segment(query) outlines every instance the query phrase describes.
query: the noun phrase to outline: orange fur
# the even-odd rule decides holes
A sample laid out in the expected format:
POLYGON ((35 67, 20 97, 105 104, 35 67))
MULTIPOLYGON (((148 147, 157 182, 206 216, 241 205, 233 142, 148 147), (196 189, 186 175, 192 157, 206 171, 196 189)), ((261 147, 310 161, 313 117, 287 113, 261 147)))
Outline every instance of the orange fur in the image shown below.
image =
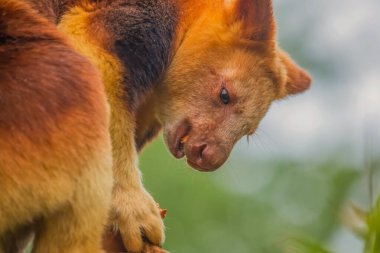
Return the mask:
POLYGON ((39 227, 35 242, 35 252, 101 252, 100 247, 101 232, 111 198, 112 176, 111 167, 111 150, 108 131, 108 110, 99 76, 97 72, 86 59, 76 54, 54 28, 26 5, 12 0, 6 0, 0 2, 0 23, 5 24, 0 33, 4 40, 0 47, 0 91, 1 95, 0 136, 0 253, 6 251, 9 243, 7 236, 26 224, 37 223, 39 227), (28 22, 29 26, 19 25, 28 22))
POLYGON ((60 0, 57 5, 49 0, 3 0, 0 5, 0 91, 6 105, 0 115, 0 252, 9 246, 8 239, 29 223, 38 224, 35 252, 100 252, 100 235, 104 225, 108 223, 107 229, 118 227, 123 242, 130 252, 141 252, 145 246, 141 231, 153 245, 161 245, 164 239, 163 225, 156 203, 143 187, 138 166, 138 151, 163 128, 165 140, 171 152, 178 158, 185 156, 192 167, 202 171, 214 171, 226 161, 234 145, 242 136, 252 134, 274 100, 303 91, 309 87, 311 80, 307 73, 293 62, 276 44, 274 19, 271 1, 245 0, 161 0, 152 2, 148 0, 130 1, 125 6, 124 0, 106 1, 72 0, 60 0), (157 19, 145 24, 136 13, 157 19), (229 91, 227 104, 221 101, 221 90, 229 91), (109 208, 111 213, 108 222, 105 215, 109 208), (124 17, 137 18, 136 23, 124 17), (158 10, 166 15, 156 15, 158 10), (157 10, 151 8, 151 2, 157 10))

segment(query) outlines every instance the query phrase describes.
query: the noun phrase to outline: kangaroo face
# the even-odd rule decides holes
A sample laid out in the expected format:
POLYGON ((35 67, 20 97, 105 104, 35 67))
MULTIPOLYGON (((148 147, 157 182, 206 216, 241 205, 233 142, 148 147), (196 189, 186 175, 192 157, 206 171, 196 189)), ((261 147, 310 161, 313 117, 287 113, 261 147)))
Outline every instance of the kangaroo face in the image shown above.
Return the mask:
POLYGON ((306 72, 298 67, 287 55, 278 49, 274 40, 274 24, 271 1, 235 0, 222 3, 221 12, 210 17, 204 17, 189 29, 172 62, 158 91, 158 115, 164 126, 164 139, 171 153, 177 158, 186 157, 189 165, 196 169, 204 171, 212 171, 220 167, 227 159, 234 145, 242 136, 254 133, 260 121, 268 110, 272 101, 279 98, 305 90, 310 84, 310 79, 306 72))

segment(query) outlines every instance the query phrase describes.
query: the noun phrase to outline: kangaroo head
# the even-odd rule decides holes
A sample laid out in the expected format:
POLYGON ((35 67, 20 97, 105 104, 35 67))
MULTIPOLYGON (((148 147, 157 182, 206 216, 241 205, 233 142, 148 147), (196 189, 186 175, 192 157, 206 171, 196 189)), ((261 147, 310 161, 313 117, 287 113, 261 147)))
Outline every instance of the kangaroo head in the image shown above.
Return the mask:
POLYGON ((182 26, 183 36, 174 55, 170 65, 157 92, 157 114, 164 127, 164 139, 171 153, 177 158, 186 157, 190 166, 203 171, 213 171, 222 165, 228 157, 235 143, 243 136, 253 134, 274 100, 304 91, 310 86, 311 80, 307 72, 298 66, 286 53, 279 49, 276 43, 275 23, 272 4, 272 0, 221 0, 219 1, 202 1, 197 10, 192 10, 191 14, 182 18, 187 20, 187 24, 182 26))

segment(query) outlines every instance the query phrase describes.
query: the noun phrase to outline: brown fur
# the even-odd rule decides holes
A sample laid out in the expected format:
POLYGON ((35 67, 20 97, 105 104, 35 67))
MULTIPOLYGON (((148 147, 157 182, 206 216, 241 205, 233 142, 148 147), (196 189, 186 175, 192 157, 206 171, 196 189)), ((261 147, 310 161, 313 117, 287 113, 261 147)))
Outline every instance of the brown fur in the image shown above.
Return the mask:
POLYGON ((6 235, 15 231, 18 227, 29 223, 38 222, 39 227, 35 242, 35 252, 100 252, 99 245, 101 232, 107 213, 110 200, 110 191, 112 184, 110 146, 108 130, 108 111, 99 75, 86 59, 74 52, 51 24, 41 18, 28 6, 12 0, 0 1, 0 31, 1 35, 0 54, 0 109, 0 251, 4 252, 1 246, 5 247, 8 243, 6 235))
POLYGON ((144 190, 137 164, 138 151, 163 128, 165 140, 172 154, 178 158, 185 156, 192 167, 202 171, 213 171, 226 161, 233 146, 242 136, 252 134, 274 100, 303 91, 309 87, 311 80, 307 73, 295 64, 277 45, 275 39, 275 24, 271 1, 233 0, 200 1, 194 0, 122 0, 108 1, 72 0, 5 0, 0 3, 0 100, 5 106, 0 116, 0 219, 0 236, 5 246, 7 236, 25 224, 36 222, 39 227, 34 252, 99 252, 101 226, 106 223, 105 214, 111 201, 108 228, 118 227, 123 242, 130 252, 143 251, 144 239, 140 232, 154 245, 161 245, 164 239, 163 224, 153 198, 144 190), (229 103, 223 104, 220 99, 221 89, 227 89, 230 97, 229 103), (111 196, 110 139, 112 144, 113 191, 111 196), (110 106, 110 123, 108 126, 106 98, 110 106))

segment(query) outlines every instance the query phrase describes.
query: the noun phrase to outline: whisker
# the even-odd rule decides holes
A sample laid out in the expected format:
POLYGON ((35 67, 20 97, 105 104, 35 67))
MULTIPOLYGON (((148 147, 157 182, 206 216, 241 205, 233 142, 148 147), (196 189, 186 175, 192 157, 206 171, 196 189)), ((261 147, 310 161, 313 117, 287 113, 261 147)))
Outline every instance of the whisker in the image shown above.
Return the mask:
POLYGON ((261 128, 257 130, 260 131, 261 134, 264 135, 264 136, 271 144, 275 144, 278 142, 274 139, 272 139, 274 138, 263 129, 261 128))
POLYGON ((273 149, 272 151, 271 145, 265 145, 266 142, 262 140, 264 139, 262 138, 268 139, 269 135, 265 133, 262 129, 259 129, 255 132, 254 136, 257 137, 257 142, 260 143, 260 146, 263 151, 273 154, 273 149), (267 135, 263 137, 262 134, 267 135))
POLYGON ((256 138, 256 141, 254 143, 257 145, 255 146, 261 149, 261 150, 265 150, 263 143, 258 132, 256 131, 252 136, 252 138, 256 138))

